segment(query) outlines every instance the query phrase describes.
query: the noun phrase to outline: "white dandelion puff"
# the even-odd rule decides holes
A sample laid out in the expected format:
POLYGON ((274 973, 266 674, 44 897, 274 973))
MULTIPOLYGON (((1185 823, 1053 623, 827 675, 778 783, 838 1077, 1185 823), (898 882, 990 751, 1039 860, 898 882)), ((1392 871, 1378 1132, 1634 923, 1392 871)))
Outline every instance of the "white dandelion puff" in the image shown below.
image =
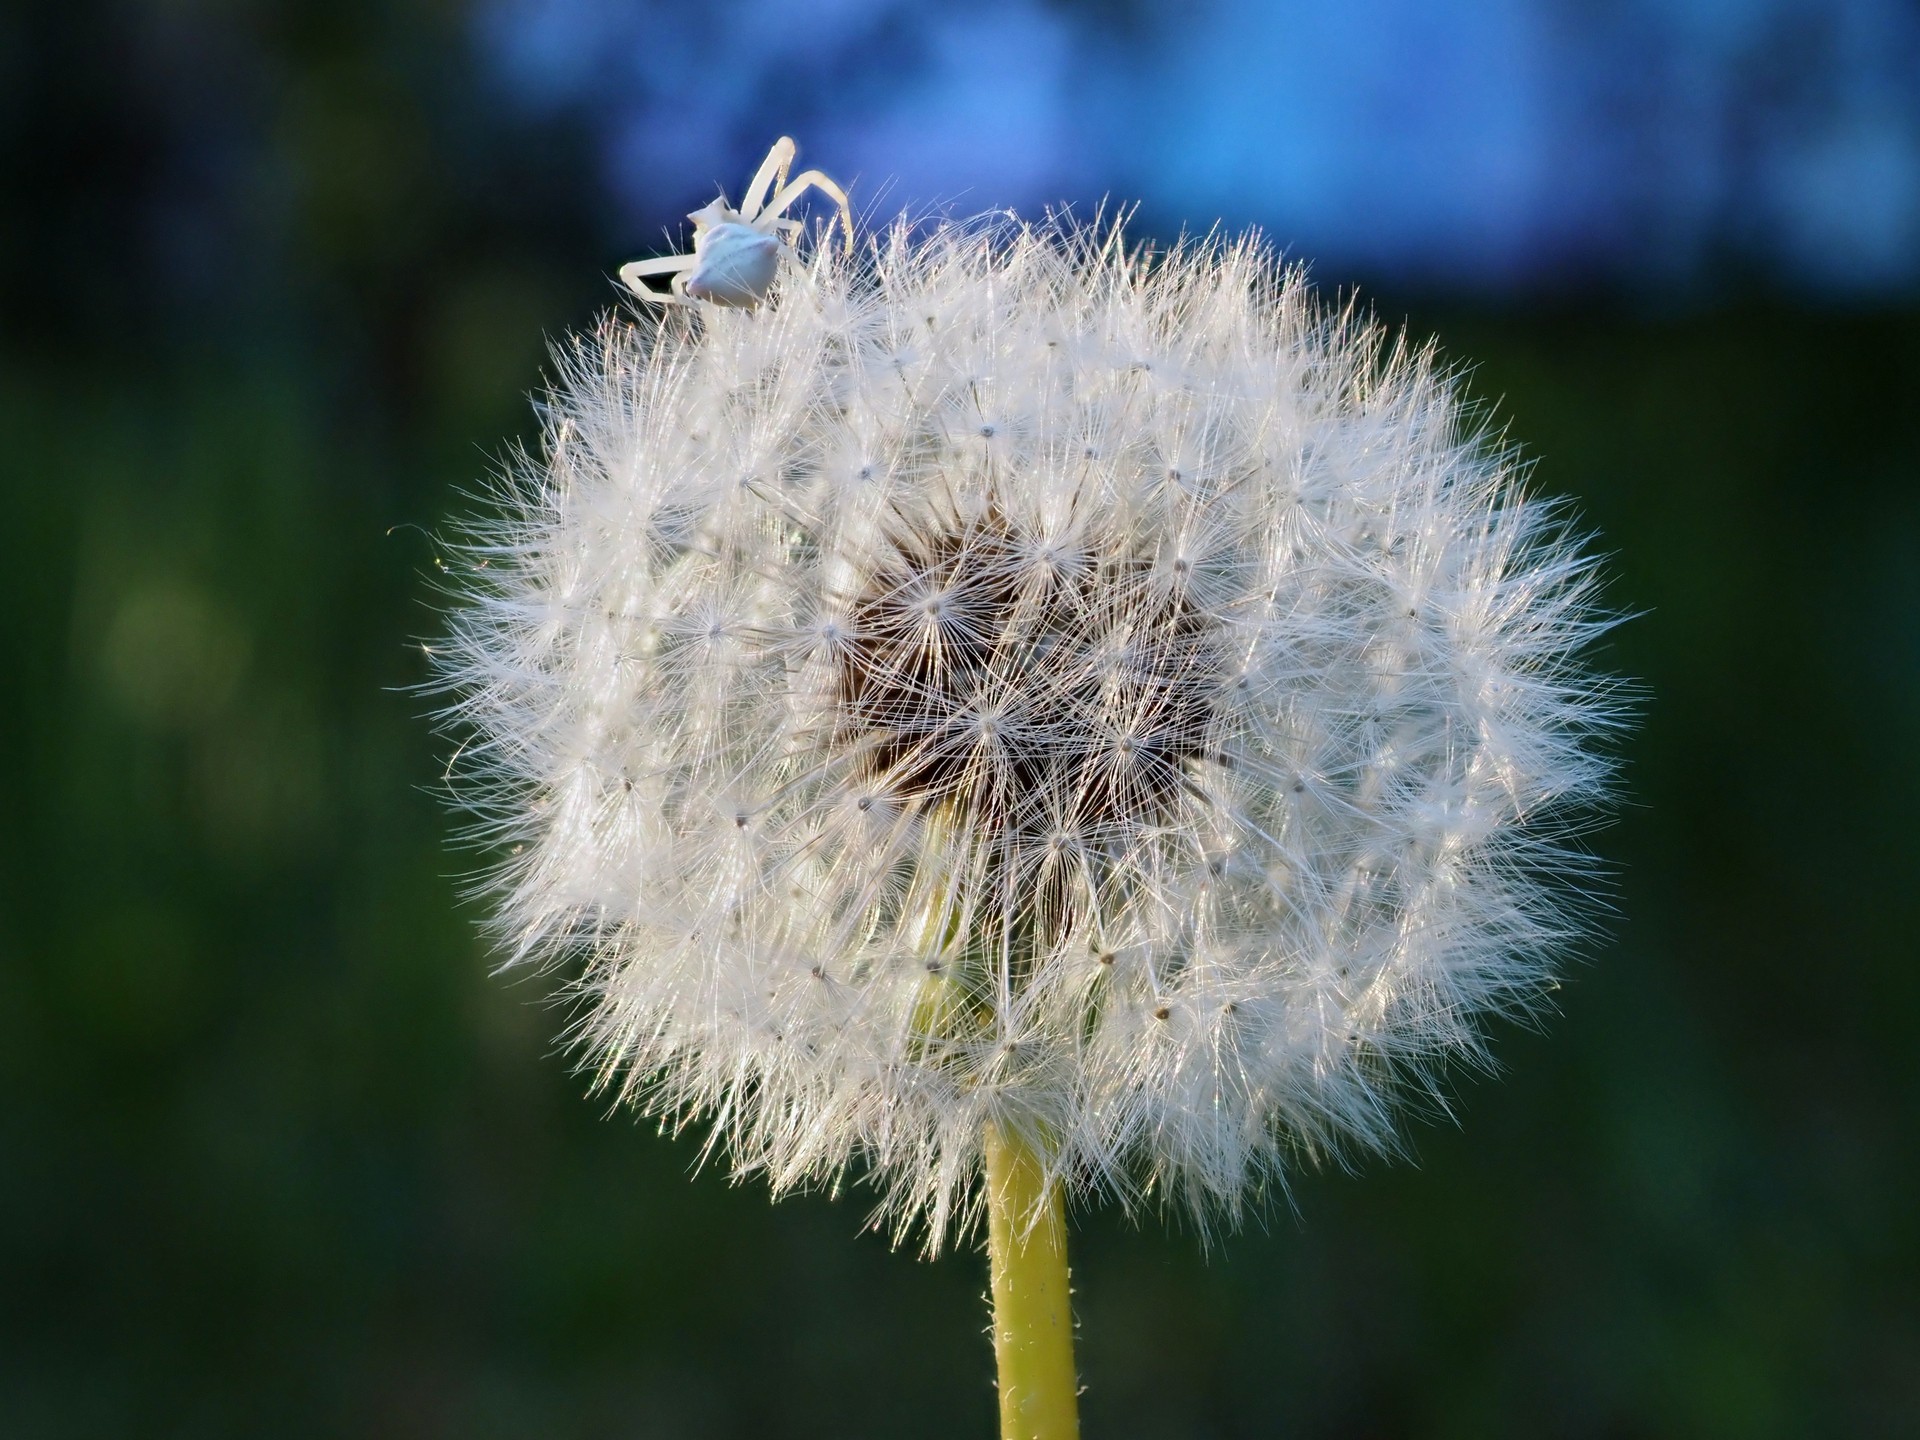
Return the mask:
POLYGON ((922 1220, 932 1247, 976 1217, 984 1138, 992 1127, 1025 1137, 1070 1190, 1177 1201, 1226 1219, 1302 1155, 1391 1145, 1394 1095, 1432 1087, 1447 1057, 1479 1055, 1481 1019, 1534 1004, 1580 925, 1584 863, 1572 833, 1605 789, 1620 692, 1579 658, 1609 619, 1595 605, 1596 570, 1558 506, 1527 494, 1514 456, 1489 440, 1431 351, 1392 340, 1351 310, 1329 311, 1257 239, 1189 241, 1157 256, 1126 248, 1118 230, 1004 220, 888 230, 859 251, 800 237, 757 310, 688 306, 615 315, 562 352, 540 455, 515 466, 439 661, 463 740, 457 794, 510 857, 495 874, 499 930, 511 960, 575 966, 580 1040, 603 1086, 669 1121, 703 1117, 732 1166, 787 1190, 867 1167, 899 1232, 922 1220))

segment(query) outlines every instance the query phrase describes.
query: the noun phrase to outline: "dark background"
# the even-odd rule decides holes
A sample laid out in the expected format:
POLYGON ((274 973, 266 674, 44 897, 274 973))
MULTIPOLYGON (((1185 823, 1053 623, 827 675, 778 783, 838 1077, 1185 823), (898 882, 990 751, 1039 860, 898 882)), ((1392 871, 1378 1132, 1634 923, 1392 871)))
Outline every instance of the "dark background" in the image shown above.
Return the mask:
POLYGON ((35 0, 0 13, 0 435, 6 590, 0 697, 0 1435, 35 1436, 987 1436, 994 1424, 982 1257, 969 1247, 930 1264, 862 1232, 863 1192, 782 1202, 692 1167, 696 1149, 583 1099, 537 982, 492 978, 435 786, 448 756, 423 717, 421 641, 438 632, 435 539, 530 416, 547 342, 612 300, 606 277, 721 182, 736 189, 781 129, 877 206, 1143 196, 1142 233, 1256 219, 1336 286, 1473 362, 1472 387, 1605 538, 1616 606, 1639 612, 1598 659, 1647 688, 1618 820, 1594 842, 1617 866, 1617 914, 1539 1031, 1499 1028, 1500 1078, 1459 1077, 1458 1125, 1412 1123, 1414 1162, 1303 1176, 1262 1228, 1205 1247, 1185 1228, 1078 1216, 1075 1263, 1088 1437, 1898 1435, 1920 1433, 1920 1083, 1914 895, 1920 891, 1920 66, 1912 13, 1892 4, 1638 7, 1356 5, 1334 20, 1301 6, 985 3, 955 13, 881 2, 693 5, 35 0))

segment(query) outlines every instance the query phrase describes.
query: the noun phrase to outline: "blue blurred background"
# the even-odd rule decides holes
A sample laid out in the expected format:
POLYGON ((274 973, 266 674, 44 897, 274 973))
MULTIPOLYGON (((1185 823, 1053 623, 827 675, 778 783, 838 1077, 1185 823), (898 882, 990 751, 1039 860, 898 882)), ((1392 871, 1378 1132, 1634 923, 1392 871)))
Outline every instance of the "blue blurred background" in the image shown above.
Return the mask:
POLYGON ((1617 916, 1541 1031, 1501 1028, 1499 1081, 1459 1076, 1458 1125, 1414 1123, 1414 1163, 1304 1176, 1262 1227, 1219 1243, 1096 1211, 1075 1229, 1086 1433, 1099 1436, 1770 1436, 1920 1434, 1919 950, 1913 934, 1920 758, 1920 16, 1895 0, 1151 5, 1147 0, 622 4, 606 0, 20 0, 0 13, 0 430, 7 547, 0 793, 0 1433, 9 1436, 985 1436, 994 1416, 978 1254, 922 1262, 862 1233, 862 1191, 782 1202, 690 1167, 696 1150, 583 1100, 538 981, 492 978, 435 791, 447 750, 423 721, 421 642, 439 631, 436 539, 513 439, 528 439, 547 343, 614 301, 607 278, 789 133, 873 215, 1137 199, 1140 234, 1257 224, 1316 276, 1472 363, 1473 390, 1614 549, 1614 603, 1639 613, 1598 660, 1646 682, 1646 722, 1626 748, 1628 804, 1597 845, 1618 864, 1617 916))
POLYGON ((735 171, 761 134, 792 128, 844 173, 884 182, 884 208, 1038 208, 1110 195, 1142 202, 1141 222, 1156 229, 1259 226, 1333 274, 1491 296, 1593 285, 1652 295, 1724 294, 1755 274, 1797 293, 1870 300, 1913 291, 1920 278, 1920 12, 1898 0, 1681 0, 1601 6, 1521 0, 1447 6, 1385 0, 1329 5, 1242 0, 1174 5, 1018 0, 941 7, 872 0, 650 8, 588 0, 488 0, 475 19, 486 64, 529 114, 589 116, 594 173, 631 219, 655 220, 663 197, 698 194, 735 171))

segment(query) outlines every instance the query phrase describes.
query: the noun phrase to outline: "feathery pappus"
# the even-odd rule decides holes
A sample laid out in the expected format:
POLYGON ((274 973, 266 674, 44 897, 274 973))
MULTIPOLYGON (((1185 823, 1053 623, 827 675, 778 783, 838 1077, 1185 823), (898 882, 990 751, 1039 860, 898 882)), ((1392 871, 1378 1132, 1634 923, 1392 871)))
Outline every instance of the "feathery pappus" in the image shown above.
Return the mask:
POLYGON ((1188 240, 1157 254, 1129 247, 1118 226, 992 219, 884 229, 853 248, 793 230, 776 203, 760 219, 785 259, 738 308, 692 303, 614 314, 560 352, 539 455, 521 459, 470 544, 476 559, 440 663, 463 747, 455 787, 481 838, 511 851, 492 879, 508 958, 571 967, 579 1042, 602 1086, 669 1122, 708 1117, 713 1146, 779 1191, 868 1167, 897 1235, 924 1221, 932 1249, 976 1216, 982 1137, 990 1124, 1027 1136, 1070 1189, 1181 1202, 1227 1220, 1299 1156, 1391 1145, 1394 1096, 1427 1091, 1445 1058, 1480 1055, 1480 1019, 1535 1003, 1583 921, 1578 826, 1605 791, 1621 692, 1580 658, 1611 618, 1596 606, 1596 566, 1558 504, 1533 497, 1435 356, 1317 298, 1258 238, 1188 240))

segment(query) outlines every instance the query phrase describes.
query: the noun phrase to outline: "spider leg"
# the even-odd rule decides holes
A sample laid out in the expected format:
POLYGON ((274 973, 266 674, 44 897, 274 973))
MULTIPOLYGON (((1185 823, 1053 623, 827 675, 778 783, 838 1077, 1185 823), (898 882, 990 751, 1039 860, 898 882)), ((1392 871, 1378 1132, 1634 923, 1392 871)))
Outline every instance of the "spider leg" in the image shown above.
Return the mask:
POLYGON ((750 222, 758 214, 770 190, 782 190, 786 185, 787 172, 796 152, 795 142, 789 137, 782 136, 775 142, 750 183, 738 212, 743 221, 750 222))
POLYGON ((647 302, 661 304, 688 303, 679 289, 685 275, 696 262, 693 255, 677 255, 632 262, 623 265, 618 272, 619 278, 637 297, 647 302), (642 277, 673 274, 674 278, 670 291, 662 291, 643 284, 642 277))
POLYGON ((853 248, 854 242, 850 203, 843 189, 821 171, 814 169, 803 172, 781 188, 768 203, 764 213, 771 215, 782 215, 807 189, 818 189, 835 200, 850 252, 853 248))

